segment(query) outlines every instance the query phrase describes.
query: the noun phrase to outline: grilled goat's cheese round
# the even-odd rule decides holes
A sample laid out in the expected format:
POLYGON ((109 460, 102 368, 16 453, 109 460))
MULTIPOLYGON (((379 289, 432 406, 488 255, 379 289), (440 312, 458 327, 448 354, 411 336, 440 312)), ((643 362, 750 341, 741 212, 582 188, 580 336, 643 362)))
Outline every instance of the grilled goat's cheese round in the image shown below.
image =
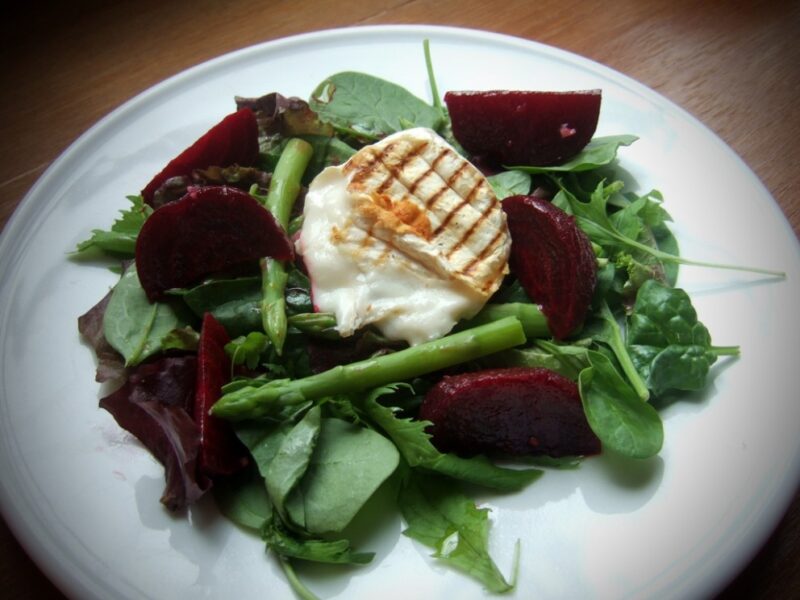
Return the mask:
POLYGON ((406 341, 412 345, 435 339, 449 332, 458 320, 475 315, 497 289, 508 270, 510 238, 501 206, 484 176, 431 129, 417 128, 396 133, 360 150, 343 165, 326 169, 312 181, 305 199, 304 220, 297 246, 311 278, 313 302, 318 311, 335 313, 339 333, 346 337, 365 325, 374 325, 388 338, 406 341))

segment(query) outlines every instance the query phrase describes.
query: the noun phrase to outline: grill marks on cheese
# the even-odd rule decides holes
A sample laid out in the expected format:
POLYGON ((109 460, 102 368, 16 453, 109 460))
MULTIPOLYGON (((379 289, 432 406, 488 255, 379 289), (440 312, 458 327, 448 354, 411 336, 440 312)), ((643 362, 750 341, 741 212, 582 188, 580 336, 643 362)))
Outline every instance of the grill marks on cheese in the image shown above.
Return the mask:
POLYGON ((312 281, 312 293, 317 310, 335 313, 338 332, 347 336, 362 326, 373 324, 391 339, 404 339, 413 345, 448 333, 457 321, 475 315, 499 286, 506 273, 510 244, 505 214, 484 176, 432 130, 419 128, 398 132, 373 145, 361 149, 342 166, 326 168, 311 184, 305 200, 304 219, 298 245, 312 281))
POLYGON ((413 136, 395 136, 360 151, 344 165, 343 170, 349 178, 348 191, 362 195, 356 207, 356 224, 367 232, 362 244, 368 245, 374 237, 386 243, 383 258, 394 250, 406 254, 443 276, 459 279, 481 294, 487 296, 495 291, 506 272, 507 255, 502 248, 508 237, 500 204, 482 174, 450 147, 436 142, 436 138, 413 136), (436 248, 440 258, 436 266, 418 255, 417 243, 404 243, 404 236, 415 236, 436 248))

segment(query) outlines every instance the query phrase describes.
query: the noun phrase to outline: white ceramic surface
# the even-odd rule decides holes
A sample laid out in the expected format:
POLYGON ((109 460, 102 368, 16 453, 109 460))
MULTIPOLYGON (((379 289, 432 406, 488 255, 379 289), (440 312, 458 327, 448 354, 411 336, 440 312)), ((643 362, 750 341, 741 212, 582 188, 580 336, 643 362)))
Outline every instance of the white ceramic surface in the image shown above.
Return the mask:
MULTIPOLYGON (((272 91, 305 97, 323 77, 340 70, 359 70, 390 79, 429 99, 421 40, 430 38, 439 89, 604 89, 599 134, 635 133, 641 140, 621 153, 621 161, 643 191, 655 187, 663 192, 685 255, 697 259, 772 267, 789 273, 785 281, 726 271, 684 267, 680 278, 718 345, 741 344, 742 358, 718 362, 707 391, 664 408, 666 443, 659 458, 631 465, 605 457, 588 460, 578 470, 549 472, 523 494, 482 496, 492 511, 491 546, 502 571, 510 570, 515 540, 523 542, 516 598, 681 598, 706 596, 719 588, 754 554, 784 511, 800 476, 800 411, 796 386, 800 252, 797 239, 769 193, 736 155, 692 116, 639 83, 584 58, 528 41, 483 32, 423 26, 386 26, 319 32, 271 42, 226 55, 167 80, 121 106, 88 131, 53 164, 24 199, 0 238, 0 506, 9 525, 39 565, 68 595, 85 600, 102 599, 291 598, 282 574, 258 541, 221 519, 210 502, 203 502, 184 517, 170 516, 158 503, 164 479, 161 467, 96 404, 103 392, 93 380, 94 358, 77 333, 76 321, 116 280, 105 268, 72 263, 65 255, 94 228, 106 228, 155 172, 234 107, 233 95, 258 95, 272 91)), ((359 546, 378 553, 372 565, 356 569, 299 569, 311 589, 328 598, 484 598, 478 583, 431 563, 428 550, 402 536, 399 517, 376 516, 359 546)))

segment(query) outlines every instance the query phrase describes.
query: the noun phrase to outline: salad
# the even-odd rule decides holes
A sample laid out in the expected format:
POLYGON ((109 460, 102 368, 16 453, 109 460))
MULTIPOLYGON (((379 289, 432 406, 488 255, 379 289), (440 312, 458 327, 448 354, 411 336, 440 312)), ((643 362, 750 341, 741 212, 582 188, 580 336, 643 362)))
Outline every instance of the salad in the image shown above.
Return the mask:
POLYGON ((550 467, 573 466, 586 456, 609 450, 635 461, 658 453, 663 443, 662 420, 650 400, 704 388, 712 364, 721 356, 738 354, 736 346, 714 346, 685 292, 675 287, 679 264, 704 264, 681 257, 660 194, 627 191, 614 171, 618 153, 637 140, 629 135, 592 138, 600 110, 600 92, 449 92, 441 102, 426 47, 432 106, 392 83, 361 73, 336 73, 319 84, 306 101, 273 92, 259 98, 236 98, 236 109, 158 173, 107 231, 95 231, 76 251, 120 257, 120 280, 104 299, 79 319, 80 330, 98 354, 97 380, 119 384, 100 404, 164 464, 166 484, 161 502, 176 512, 212 493, 223 515, 262 538, 300 598, 314 597, 293 570, 297 560, 358 566, 374 559, 368 549, 354 548, 346 533, 377 489, 389 489, 410 537, 431 549, 437 561, 467 574, 492 593, 511 590, 515 576, 501 573, 489 553, 489 516, 468 495, 474 486, 510 493, 534 484, 550 467), (437 151, 425 165, 448 185, 412 195, 425 210, 368 177, 382 163, 401 185, 424 148, 437 151), (462 256, 436 248, 436 231, 462 240, 483 239, 462 256), (439 217, 431 207, 449 193, 456 206, 439 217), (456 217, 470 208, 481 214, 481 229, 456 217), (311 227, 344 232, 338 245, 311 227), (469 193, 456 189, 464 172, 471 183, 469 193), (342 220, 324 221, 333 204, 342 220), (331 278, 331 264, 348 266, 331 278))

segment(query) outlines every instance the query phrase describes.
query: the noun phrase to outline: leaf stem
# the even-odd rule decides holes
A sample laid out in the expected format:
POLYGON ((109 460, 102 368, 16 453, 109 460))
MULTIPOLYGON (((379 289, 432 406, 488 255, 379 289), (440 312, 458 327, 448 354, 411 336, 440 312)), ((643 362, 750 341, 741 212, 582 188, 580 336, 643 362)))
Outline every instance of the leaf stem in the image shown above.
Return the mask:
POLYGON ((428 39, 423 39, 423 45, 426 68, 430 85, 432 98, 434 107, 440 110, 443 108, 436 81, 433 69, 432 59, 430 51, 430 44, 428 39))
POLYGON ((741 352, 739 346, 712 346, 709 350, 717 356, 739 356, 741 352))
POLYGON ((611 336, 610 345, 625 375, 640 399, 645 402, 649 400, 650 396, 649 390, 635 366, 626 348, 621 329, 616 319, 605 301, 601 303, 601 316, 608 323, 611 336))
POLYGON ((319 597, 309 590, 300 580, 291 564, 290 559, 289 558, 278 555, 278 561, 283 570, 288 582, 295 593, 301 600, 319 600, 319 597))
POLYGON ((691 266, 706 267, 718 269, 732 270, 760 274, 782 278, 786 278, 786 273, 782 271, 753 267, 709 262, 690 259, 668 253, 637 241, 612 230, 605 230, 609 233, 617 240, 627 245, 649 254, 658 259, 664 262, 669 262, 691 266))

